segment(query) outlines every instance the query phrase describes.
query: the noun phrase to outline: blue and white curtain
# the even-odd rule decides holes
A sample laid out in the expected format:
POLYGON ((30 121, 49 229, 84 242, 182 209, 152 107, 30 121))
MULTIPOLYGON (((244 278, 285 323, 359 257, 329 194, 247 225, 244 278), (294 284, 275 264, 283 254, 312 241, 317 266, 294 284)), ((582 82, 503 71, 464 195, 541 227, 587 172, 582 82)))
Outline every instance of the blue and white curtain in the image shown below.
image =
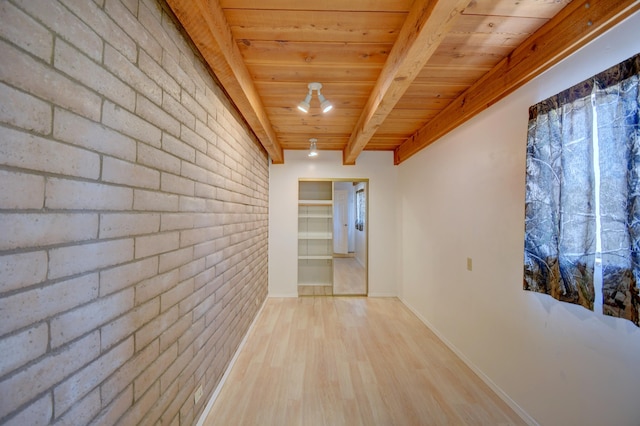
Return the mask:
POLYGON ((638 89, 640 58, 639 54, 573 87, 530 107, 527 146, 525 225, 524 289, 546 293, 559 300, 578 304, 593 310, 595 297, 594 272, 597 258, 602 265, 602 306, 605 314, 629 319, 638 325, 640 264, 640 95, 638 89))

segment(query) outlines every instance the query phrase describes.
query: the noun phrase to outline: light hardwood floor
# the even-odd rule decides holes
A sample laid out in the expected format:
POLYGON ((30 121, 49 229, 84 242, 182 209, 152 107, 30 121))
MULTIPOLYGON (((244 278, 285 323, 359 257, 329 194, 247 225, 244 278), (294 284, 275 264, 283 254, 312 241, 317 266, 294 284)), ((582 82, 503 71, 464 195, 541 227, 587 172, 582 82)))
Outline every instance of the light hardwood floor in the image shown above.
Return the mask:
POLYGON ((511 425, 520 425, 525 423, 469 369, 416 317, 396 298, 307 297, 303 298, 268 299, 204 425, 511 425))
POLYGON ((353 257, 334 257, 333 262, 333 295, 367 295, 366 276, 366 272, 364 267, 353 257))

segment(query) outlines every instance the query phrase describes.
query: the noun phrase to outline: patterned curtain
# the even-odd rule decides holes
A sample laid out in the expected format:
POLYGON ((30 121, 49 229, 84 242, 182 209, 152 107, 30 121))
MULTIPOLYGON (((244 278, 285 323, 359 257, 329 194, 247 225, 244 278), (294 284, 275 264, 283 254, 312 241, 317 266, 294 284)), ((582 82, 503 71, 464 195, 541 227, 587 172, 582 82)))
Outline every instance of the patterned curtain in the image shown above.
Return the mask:
POLYGON ((361 190, 356 191, 356 221, 355 226, 357 230, 362 231, 364 230, 365 203, 365 193, 364 189, 359 189, 361 190))
POLYGON ((603 310, 605 314, 626 318, 639 325, 638 315, 640 304, 638 289, 640 274, 640 96, 638 89, 640 70, 640 54, 530 108, 527 147, 527 161, 525 217, 524 289, 546 293, 560 300, 578 304, 593 310, 594 298, 594 267, 596 255, 596 213, 599 213, 602 268, 603 310), (597 172, 600 180, 599 194, 600 212, 595 211, 595 176, 597 172), (593 135, 594 121, 598 130, 593 135))
POLYGON ((593 197, 594 173, 592 162, 592 124, 593 120, 590 96, 593 86, 588 82, 570 88, 530 108, 527 147, 525 222, 524 289, 545 293, 559 300, 579 304, 589 309, 593 309, 594 294, 593 277, 595 254, 595 218, 593 197))
POLYGON ((639 129, 640 103, 638 84, 640 69, 640 54, 596 76, 596 108, 598 119, 598 130, 601 182, 600 210, 602 227, 603 309, 605 314, 628 319, 639 325, 638 311, 640 306, 640 298, 638 292, 638 284, 640 276, 640 133, 639 129))

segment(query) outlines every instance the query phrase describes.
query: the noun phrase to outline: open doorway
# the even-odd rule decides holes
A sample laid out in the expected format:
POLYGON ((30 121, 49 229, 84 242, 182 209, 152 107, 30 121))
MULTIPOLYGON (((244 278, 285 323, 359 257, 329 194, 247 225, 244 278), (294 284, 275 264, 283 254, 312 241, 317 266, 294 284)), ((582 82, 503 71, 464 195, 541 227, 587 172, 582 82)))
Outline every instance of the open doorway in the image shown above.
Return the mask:
POLYGON ((367 295, 368 291, 367 269, 367 238, 368 232, 367 228, 368 181, 334 181, 333 190, 333 295, 367 295))
POLYGON ((368 294, 367 253, 368 221, 368 180, 330 179, 300 179, 298 191, 298 296, 364 296, 368 294))

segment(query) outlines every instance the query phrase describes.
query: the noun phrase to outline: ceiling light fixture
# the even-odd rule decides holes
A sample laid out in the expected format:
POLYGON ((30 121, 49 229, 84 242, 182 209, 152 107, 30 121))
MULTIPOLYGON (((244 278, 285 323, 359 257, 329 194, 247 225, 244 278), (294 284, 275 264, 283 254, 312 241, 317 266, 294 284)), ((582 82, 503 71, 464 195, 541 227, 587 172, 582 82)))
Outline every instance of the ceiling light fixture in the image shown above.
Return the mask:
POLYGON ((310 144, 310 148, 308 156, 310 157, 314 157, 318 155, 317 147, 316 142, 317 144, 317 139, 315 138, 311 138, 310 140, 309 138, 310 144))
POLYGON ((321 93, 322 84, 318 82, 313 82, 308 84, 309 91, 304 100, 298 104, 298 109, 306 114, 310 108, 310 101, 314 90, 318 91, 318 98, 321 104, 321 109, 323 113, 330 111, 333 107, 330 101, 327 100, 321 93))
POLYGON ((310 90, 309 92, 306 96, 305 99, 298 104, 298 109, 307 114, 310 108, 310 103, 311 97, 312 95, 310 90))
POLYGON ((321 109, 323 113, 325 113, 329 111, 333 108, 333 106, 330 101, 328 101, 318 90, 318 97, 321 103, 321 109))

